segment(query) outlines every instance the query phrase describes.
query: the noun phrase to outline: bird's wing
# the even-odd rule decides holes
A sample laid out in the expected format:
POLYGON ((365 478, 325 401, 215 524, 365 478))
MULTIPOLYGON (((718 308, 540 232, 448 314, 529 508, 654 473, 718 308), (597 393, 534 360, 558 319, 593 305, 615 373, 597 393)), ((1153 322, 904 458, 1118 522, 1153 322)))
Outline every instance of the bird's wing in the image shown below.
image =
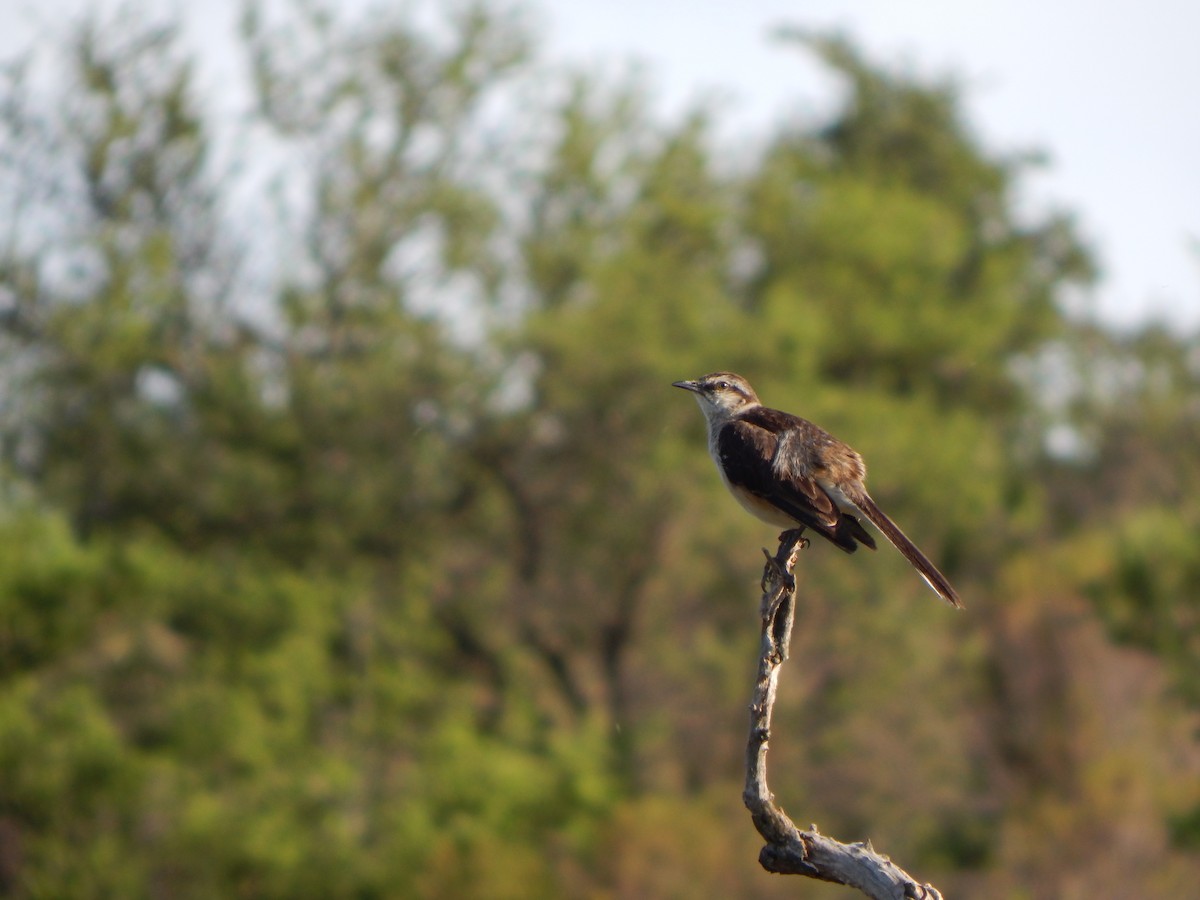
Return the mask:
POLYGON ((717 447, 726 477, 733 488, 741 490, 773 506, 802 525, 815 531, 847 552, 853 552, 861 541, 874 548, 874 541, 855 518, 842 512, 826 491, 799 467, 791 467, 782 473, 773 463, 782 436, 795 427, 811 426, 806 421, 776 410, 760 408, 725 425, 717 435, 717 447))

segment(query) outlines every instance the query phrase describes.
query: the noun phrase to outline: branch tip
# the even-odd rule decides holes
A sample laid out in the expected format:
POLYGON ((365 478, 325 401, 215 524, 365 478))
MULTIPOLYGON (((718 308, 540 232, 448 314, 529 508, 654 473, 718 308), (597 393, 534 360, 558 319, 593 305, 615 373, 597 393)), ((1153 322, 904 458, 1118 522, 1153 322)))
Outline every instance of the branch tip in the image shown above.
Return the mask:
POLYGON ((746 780, 742 798, 759 833, 766 842, 759 855, 759 863, 769 872, 801 875, 853 887, 875 900, 894 900, 899 896, 913 900, 944 900, 932 885, 918 883, 886 857, 876 853, 869 839, 849 846, 822 836, 814 823, 807 832, 799 830, 775 800, 767 784, 767 756, 770 726, 782 662, 786 660, 795 618, 796 606, 794 570, 800 552, 808 545, 801 528, 781 533, 779 551, 773 556, 764 548, 765 565, 760 585, 762 625, 758 670, 750 708, 750 730, 746 753, 746 780))

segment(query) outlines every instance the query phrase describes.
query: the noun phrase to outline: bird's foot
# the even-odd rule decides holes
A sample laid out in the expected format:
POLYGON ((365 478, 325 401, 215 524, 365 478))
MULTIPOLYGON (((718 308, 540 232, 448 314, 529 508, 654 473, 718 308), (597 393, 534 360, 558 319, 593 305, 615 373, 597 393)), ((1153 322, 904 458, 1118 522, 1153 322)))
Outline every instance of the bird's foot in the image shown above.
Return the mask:
POLYGON ((786 530, 781 532, 778 539, 781 545, 794 543, 802 550, 807 548, 811 542, 803 536, 804 527, 786 530))

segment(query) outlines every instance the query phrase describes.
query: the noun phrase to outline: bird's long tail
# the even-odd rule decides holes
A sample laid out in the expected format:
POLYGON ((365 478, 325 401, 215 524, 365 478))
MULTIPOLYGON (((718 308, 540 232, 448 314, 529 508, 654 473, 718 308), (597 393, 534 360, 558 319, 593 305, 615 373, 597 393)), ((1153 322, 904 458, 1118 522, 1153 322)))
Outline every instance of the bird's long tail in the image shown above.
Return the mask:
POLYGON ((921 575, 934 591, 953 607, 962 609, 963 605, 954 589, 945 577, 901 530, 875 503, 864 490, 848 497, 884 535, 921 575))

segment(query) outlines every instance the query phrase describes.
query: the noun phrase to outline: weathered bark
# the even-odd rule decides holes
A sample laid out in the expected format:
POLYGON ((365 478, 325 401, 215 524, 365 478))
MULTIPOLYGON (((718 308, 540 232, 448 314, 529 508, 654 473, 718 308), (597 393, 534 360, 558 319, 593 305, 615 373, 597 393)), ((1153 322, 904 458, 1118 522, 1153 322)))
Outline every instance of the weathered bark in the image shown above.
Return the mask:
POLYGON ((875 900, 943 900, 939 891, 927 883, 922 885, 866 843, 843 844, 819 834, 815 825, 802 832, 776 803, 767 785, 767 754, 771 721, 782 663, 786 660, 795 617, 796 587, 793 572, 800 552, 808 543, 799 529, 781 534, 779 548, 774 558, 764 550, 767 559, 762 580, 762 632, 758 670, 750 711, 750 728, 746 754, 746 779, 743 798, 758 832, 766 841, 758 860, 767 871, 780 874, 797 874, 853 887, 875 900))

